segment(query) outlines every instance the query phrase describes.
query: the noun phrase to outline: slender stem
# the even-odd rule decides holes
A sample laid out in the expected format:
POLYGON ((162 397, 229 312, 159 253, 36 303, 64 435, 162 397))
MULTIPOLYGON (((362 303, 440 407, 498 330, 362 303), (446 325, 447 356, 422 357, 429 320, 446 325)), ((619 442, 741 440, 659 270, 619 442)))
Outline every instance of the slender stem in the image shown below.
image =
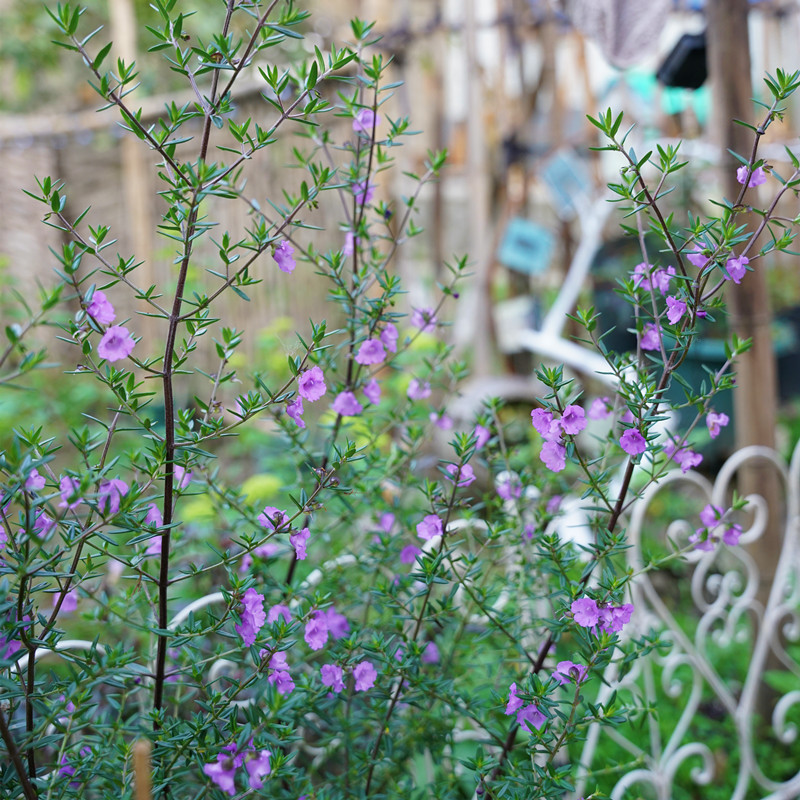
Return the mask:
POLYGON ((31 782, 27 774, 21 757, 15 741, 8 726, 5 716, 4 709, 4 705, 0 703, 0 736, 5 744, 10 757, 18 776, 22 790, 26 800, 37 800, 38 796, 38 792, 31 782))

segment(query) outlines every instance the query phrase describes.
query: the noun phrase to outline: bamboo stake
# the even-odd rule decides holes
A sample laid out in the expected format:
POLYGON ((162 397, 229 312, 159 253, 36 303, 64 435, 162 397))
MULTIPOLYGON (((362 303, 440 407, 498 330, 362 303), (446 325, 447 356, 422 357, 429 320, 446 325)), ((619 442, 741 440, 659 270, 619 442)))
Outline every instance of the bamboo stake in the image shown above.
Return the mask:
POLYGON ((135 742, 133 746, 133 755, 134 777, 135 800, 152 800, 151 764, 150 760, 151 750, 151 744, 149 740, 141 739, 135 742))

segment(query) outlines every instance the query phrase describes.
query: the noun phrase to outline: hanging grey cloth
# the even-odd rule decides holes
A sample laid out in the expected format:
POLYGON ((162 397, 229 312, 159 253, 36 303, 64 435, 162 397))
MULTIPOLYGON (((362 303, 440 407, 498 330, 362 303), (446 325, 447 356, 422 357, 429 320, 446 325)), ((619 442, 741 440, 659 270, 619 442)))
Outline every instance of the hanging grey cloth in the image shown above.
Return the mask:
POLYGON ((596 42, 610 63, 619 68, 629 67, 651 55, 656 48, 670 9, 670 0, 568 0, 567 12, 574 26, 586 36, 596 42))

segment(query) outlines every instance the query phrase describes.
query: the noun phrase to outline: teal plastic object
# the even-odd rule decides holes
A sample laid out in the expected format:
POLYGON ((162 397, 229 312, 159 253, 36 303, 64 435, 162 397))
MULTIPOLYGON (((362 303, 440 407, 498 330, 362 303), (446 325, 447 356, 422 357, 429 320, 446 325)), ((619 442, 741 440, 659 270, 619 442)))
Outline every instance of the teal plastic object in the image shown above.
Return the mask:
POLYGON ((516 271, 527 274, 540 274, 546 271, 551 260, 554 244, 553 237, 548 230, 524 218, 514 218, 509 223, 499 247, 497 255, 498 260, 505 266, 516 271))

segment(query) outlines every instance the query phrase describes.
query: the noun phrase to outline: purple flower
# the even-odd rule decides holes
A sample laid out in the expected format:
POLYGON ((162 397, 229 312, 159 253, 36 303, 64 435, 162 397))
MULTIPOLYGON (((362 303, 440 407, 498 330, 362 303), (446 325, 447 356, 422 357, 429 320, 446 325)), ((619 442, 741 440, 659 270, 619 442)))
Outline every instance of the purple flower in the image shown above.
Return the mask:
POLYGON ((632 456, 635 456, 644 452, 647 448, 647 444, 646 440, 639 430, 635 428, 631 428, 624 431, 619 441, 620 445, 625 452, 632 456))
POLYGON ((331 406, 332 410, 342 417, 349 416, 356 416, 363 411, 363 407, 358 401, 354 393, 348 391, 344 391, 337 396, 331 406))
POLYGON ((329 632, 325 616, 318 611, 307 621, 304 633, 304 639, 311 649, 316 651, 322 648, 328 640, 329 632))
POLYGON ((286 410, 287 415, 295 422, 298 427, 305 428, 305 424, 302 416, 304 412, 302 397, 298 396, 297 398, 287 405, 286 410))
POLYGON ((514 713, 522 707, 525 702, 517 696, 517 686, 515 682, 509 686, 509 698, 504 715, 510 715, 514 713))
POLYGON ((217 761, 205 764, 202 771, 223 791, 232 796, 236 793, 235 786, 235 779, 236 759, 226 754, 221 753, 216 756, 217 761))
POLYGON ((144 520, 144 524, 151 527, 159 528, 163 526, 163 519, 162 512, 155 503, 151 503, 148 507, 148 510, 144 520))
POLYGON ((281 604, 277 604, 270 607, 267 617, 267 623, 272 624, 278 620, 282 616, 287 624, 291 622, 292 615, 288 606, 281 604))
POLYGON ((519 477, 513 474, 506 473, 506 477, 502 480, 499 480, 496 485, 496 490, 499 497, 504 500, 508 501, 521 497, 522 487, 519 477))
POLYGON ((561 503, 563 499, 561 495, 555 495, 546 503, 546 512, 551 515, 557 514, 560 509, 561 503))
POLYGON ((301 373, 298 379, 298 391, 301 397, 310 402, 315 402, 325 395, 327 390, 322 369, 317 364, 311 368, 301 373))
POLYGON ((491 437, 491 433, 489 429, 479 424, 477 424, 474 429, 473 433, 476 440, 475 445, 475 449, 478 450, 482 449, 491 437))
POLYGON ((547 439, 553 420, 553 416, 551 411, 543 408, 536 408, 531 411, 531 421, 534 428, 543 436, 547 439))
POLYGON ((443 411, 441 412, 431 412, 429 416, 430 421, 440 429, 443 430, 451 430, 454 426, 454 421, 443 411))
POLYGON ((765 183, 767 179, 766 173, 762 167, 757 167, 752 171, 748 182, 748 177, 749 167, 745 165, 741 165, 737 170, 736 176, 739 183, 743 185, 747 182, 748 188, 756 187, 765 183))
POLYGON ((587 667, 567 660, 558 663, 552 677, 562 685, 572 682, 578 685, 586 678, 587 672, 587 667))
POLYGON ((266 615, 263 608, 264 598, 253 588, 249 588, 245 593, 242 600, 242 606, 240 612, 241 624, 235 626, 235 630, 241 635, 246 646, 251 646, 255 641, 257 635, 266 621, 266 615))
POLYGON ((731 279, 736 285, 740 284, 747 271, 747 266, 749 263, 749 258, 742 256, 737 258, 733 257, 728 259, 725 266, 725 270, 727 274, 725 277, 731 279))
POLYGON ((596 398, 592 403, 589 410, 588 415, 590 419, 598 420, 605 419, 612 414, 610 398, 606 397, 596 398))
POLYGON ((640 346, 642 350, 650 351, 660 349, 660 331, 657 325, 653 323, 647 323, 644 327, 642 332, 640 335, 640 346))
POLYGON ((82 498, 78 494, 80 487, 80 480, 68 476, 63 476, 60 480, 60 492, 62 500, 58 507, 70 510, 76 508, 82 502, 82 498))
POLYGON ((417 533, 419 537, 426 541, 443 535, 443 529, 442 520, 435 514, 431 514, 426 516, 416 527, 417 533))
POLYGON ((286 512, 274 507, 266 506, 257 519, 258 523, 269 530, 281 530, 288 524, 288 516, 286 512))
POLYGON ((675 297, 669 296, 666 298, 667 310, 667 317, 669 322, 674 325, 678 322, 687 310, 687 306, 686 302, 675 297))
POLYGON ((361 343, 359 350, 355 357, 355 361, 362 365, 369 365, 378 364, 384 361, 386 357, 383 342, 379 339, 367 339, 361 343))
POLYGON ((109 325, 114 321, 116 314, 114 309, 104 292, 95 289, 91 300, 86 309, 88 314, 100 325, 109 325))
POLYGON ((407 390, 407 397, 412 400, 420 400, 425 399, 431 395, 431 386, 429 382, 422 383, 415 378, 412 378, 407 390))
POLYGON ((743 532, 741 526, 738 524, 733 524, 724 530, 722 537, 724 544, 731 546, 735 546, 739 544, 739 539, 743 532))
POLYGON ((683 473, 685 473, 690 469, 695 467, 702 463, 703 457, 699 454, 690 449, 685 445, 679 447, 675 441, 671 439, 665 443, 664 448, 665 453, 669 459, 673 460, 680 466, 683 473))
POLYGON ((704 269, 710 260, 710 256, 704 254, 704 248, 699 245, 696 242, 691 251, 686 252, 687 259, 696 267, 701 270, 704 269))
POLYGON ((294 547, 297 560, 305 560, 307 556, 306 547, 307 541, 310 535, 310 530, 306 527, 290 535, 290 544, 294 547))
POLYGON ((128 485, 123 481, 119 479, 112 479, 107 481, 102 481, 99 486, 97 502, 99 510, 103 513, 115 514, 119 511, 121 499, 128 491, 128 485))
POLYGON ((38 491, 44 488, 45 484, 45 478, 39 474, 36 468, 32 468, 25 481, 25 489, 28 491, 38 491))
POLYGON ((380 115, 376 114, 371 108, 361 108, 356 114, 353 120, 353 131, 357 133, 361 132, 371 136, 374 128, 380 123, 380 115))
POLYGON ((47 537, 56 526, 56 522, 46 512, 42 511, 37 514, 35 521, 34 519, 33 528, 43 537, 47 537))
POLYGON ((337 611, 333 605, 323 612, 330 635, 336 640, 344 638, 350 630, 349 622, 345 616, 337 611))
POLYGON ((380 528, 387 534, 391 533, 396 521, 396 518, 394 514, 390 512, 384 512, 380 517, 379 524, 380 528))
POLYGON ((557 441, 547 441, 543 446, 540 455, 540 459, 545 465, 549 469, 554 472, 560 472, 565 468, 566 460, 566 447, 557 441))
POLYGON ((454 464, 448 464, 445 469, 448 479, 458 487, 464 487, 468 486, 476 480, 473 469, 468 463, 460 466, 454 464))
POLYGON ((343 671, 340 666, 333 664, 325 664, 320 668, 322 684, 331 688, 332 692, 337 693, 341 692, 344 688, 343 671))
POLYGON ((599 620, 601 630, 608 633, 616 633, 621 631, 624 625, 629 622, 634 608, 632 604, 625 604, 619 607, 609 607, 601 609, 599 620))
POLYGON ((417 555, 418 555, 423 551, 414 545, 408 545, 403 548, 400 554, 400 560, 402 564, 411 564, 415 563, 417 555))
POLYGON ((600 614, 596 601, 588 597, 583 597, 572 602, 571 609, 575 621, 579 626, 590 628, 595 626, 598 622, 600 614))
POLYGON ((397 353, 397 344, 399 336, 396 326, 391 323, 387 323, 380 335, 380 339, 387 350, 393 353, 397 353))
POLYGON ((295 684, 288 670, 281 668, 286 666, 285 661, 285 653, 276 653, 270 661, 270 666, 273 670, 267 679, 270 684, 275 686, 277 692, 281 695, 289 695, 295 688, 295 684), (282 661, 276 662, 276 656, 283 656, 282 661))
POLYGON ((711 411, 707 414, 706 423, 711 439, 715 438, 719 435, 721 428, 728 425, 730 420, 727 414, 711 411))
POLYGON ((354 183, 352 188, 355 201, 359 206, 369 203, 373 199, 376 186, 372 182, 369 183, 365 180, 361 180, 354 183))
POLYGON ((354 668, 353 673, 355 680, 355 691, 366 691, 373 687, 377 676, 377 673, 373 665, 367 661, 361 661, 354 668))
POLYGON ((432 332, 436 330, 437 319, 434 308, 426 308, 418 309, 414 308, 412 312, 411 319, 411 324, 422 332, 432 332))
POLYGON ((271 771, 270 758, 272 753, 268 750, 263 750, 248 758, 245 762, 245 767, 248 773, 248 781, 251 789, 260 789, 263 785, 263 779, 269 775, 271 771))
POLYGON ((280 270, 286 273, 292 273, 297 265, 294 257, 294 248, 289 242, 284 240, 276 247, 273 256, 280 270))
POLYGON ((653 287, 652 280, 652 275, 653 265, 651 265, 646 262, 642 262, 637 264, 633 272, 633 282, 634 288, 644 287, 648 291, 652 291, 653 287))
POLYGON ((193 477, 193 471, 187 471, 182 465, 174 465, 173 470, 174 481, 177 489, 180 490, 187 488, 193 477))
MULTIPOLYGON (((72 589, 65 594, 61 606, 61 612, 66 613, 74 612, 77 608, 78 594, 77 589, 72 589)), ((57 591, 53 596, 53 607, 55 607, 58 601, 59 595, 57 591)))
POLYGON ((676 273, 674 266, 670 266, 666 269, 658 269, 652 276, 652 283, 662 294, 666 294, 669 290, 672 278, 676 273))
POLYGON ((378 405, 380 403, 381 395, 381 389, 376 379, 372 379, 363 387, 363 393, 369 402, 374 405, 378 405))
POLYGON ((563 432, 569 435, 575 435, 586 428, 586 422, 584 409, 575 405, 567 405, 564 410, 560 421, 563 432))
POLYGON ((422 663, 432 664, 439 663, 440 659, 440 654, 437 646, 434 641, 429 641, 422 653, 421 658, 422 663))
POLYGON ((534 703, 521 709, 517 713, 517 722, 522 728, 530 733, 532 732, 528 726, 529 723, 534 726, 539 731, 546 721, 546 717, 538 708, 534 703))
POLYGON ((100 358, 112 363, 125 358, 129 356, 135 346, 135 342, 131 334, 125 327, 119 326, 113 326, 108 328, 102 337, 97 347, 97 352, 100 358))

